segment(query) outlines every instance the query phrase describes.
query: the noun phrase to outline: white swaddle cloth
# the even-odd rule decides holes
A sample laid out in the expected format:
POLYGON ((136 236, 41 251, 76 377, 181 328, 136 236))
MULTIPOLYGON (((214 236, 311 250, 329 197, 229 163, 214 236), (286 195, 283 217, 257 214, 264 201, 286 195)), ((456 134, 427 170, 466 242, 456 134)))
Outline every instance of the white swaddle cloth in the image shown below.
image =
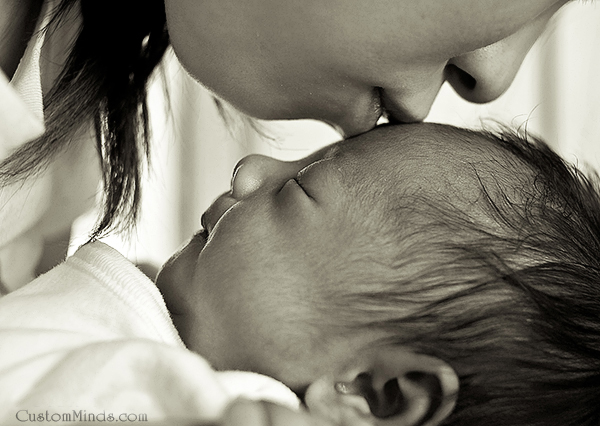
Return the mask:
POLYGON ((161 296, 155 285, 132 264, 113 249, 99 242, 83 246, 66 262, 20 289, 0 299, 0 424, 18 423, 18 418, 47 412, 59 416, 76 413, 99 414, 144 413, 149 421, 173 417, 209 421, 218 420, 229 402, 240 396, 271 401, 298 408, 298 400, 292 391, 272 378, 249 372, 215 372, 203 358, 185 348, 172 323, 161 296))
MULTIPOLYGON (((45 31, 41 31, 48 23, 50 17, 47 11, 47 2, 43 8, 40 20, 37 25, 35 34, 30 41, 10 83, 0 68, 0 161, 4 160, 15 150, 26 143, 39 137, 45 132, 40 62, 40 55, 45 39, 45 31)), ((27 238, 19 240, 19 235, 34 224, 50 201, 52 182, 48 179, 40 179, 35 181, 19 182, 15 185, 0 188, 0 249, 12 239, 12 246, 7 250, 0 250, 0 281, 10 287, 14 287, 32 278, 32 266, 26 263, 36 264, 41 247, 38 241, 33 242, 27 238), (28 260, 20 261, 26 253, 30 254, 28 260)))
MULTIPOLYGON (((36 276, 36 269, 43 252, 45 242, 68 231, 76 218, 96 205, 96 196, 101 176, 93 129, 91 123, 81 123, 80 129, 73 133, 69 145, 44 168, 32 177, 0 187, 0 290, 11 291, 31 281, 36 276)), ((63 20, 52 23, 52 14, 56 0, 45 0, 34 33, 11 81, 0 71, 0 161, 5 160, 18 148, 40 137, 45 130, 43 105, 44 97, 53 85, 65 64, 81 22, 77 5, 70 10, 63 20)))
POLYGON ((36 34, 29 43, 13 77, 10 82, 0 68, 0 159, 6 158, 11 151, 25 143, 35 139, 42 135, 45 128, 44 124, 43 101, 40 68, 40 54, 45 38, 45 31, 41 31, 48 23, 50 17, 44 9, 41 14, 42 18, 37 26, 36 34))

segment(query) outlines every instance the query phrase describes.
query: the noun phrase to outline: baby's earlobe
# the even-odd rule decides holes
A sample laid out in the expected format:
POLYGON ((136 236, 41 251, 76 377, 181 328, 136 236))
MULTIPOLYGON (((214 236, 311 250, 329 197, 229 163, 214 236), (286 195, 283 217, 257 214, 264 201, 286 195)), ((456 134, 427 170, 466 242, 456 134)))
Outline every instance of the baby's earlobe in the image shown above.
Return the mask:
POLYGON ((353 382, 338 382, 335 386, 338 392, 345 395, 357 395, 366 402, 369 411, 373 416, 383 419, 397 415, 405 409, 403 396, 396 378, 392 378, 385 383, 381 390, 376 390, 372 382, 372 376, 367 373, 360 373, 353 382))
POLYGON ((306 403, 310 411, 337 424, 348 426, 382 425, 397 426, 408 426, 421 425, 434 426, 440 424, 451 414, 456 401, 458 390, 458 379, 453 369, 442 360, 426 355, 414 353, 409 349, 398 347, 382 348, 362 356, 346 370, 336 376, 343 380, 335 380, 333 376, 325 376, 310 385, 306 393, 306 403))
POLYGON ((361 415, 363 419, 369 419, 368 424, 387 424, 395 426, 410 426, 420 424, 427 424, 439 406, 438 399, 430 394, 429 390, 417 383, 406 377, 390 378, 381 386, 374 385, 372 376, 368 373, 360 373, 352 383, 336 383, 336 389, 344 395, 343 399, 347 404, 352 398, 356 399, 353 404, 356 409, 362 405, 361 415))

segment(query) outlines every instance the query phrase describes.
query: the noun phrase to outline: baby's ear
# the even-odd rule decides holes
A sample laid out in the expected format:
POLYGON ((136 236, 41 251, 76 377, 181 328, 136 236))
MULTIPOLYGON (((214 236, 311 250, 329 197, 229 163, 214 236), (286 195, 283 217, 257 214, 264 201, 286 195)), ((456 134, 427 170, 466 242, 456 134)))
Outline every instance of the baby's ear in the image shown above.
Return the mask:
POLYGON ((335 374, 324 376, 310 385, 306 393, 306 404, 312 413, 344 426, 387 425, 392 426, 411 426, 415 425, 432 426, 440 424, 453 410, 458 393, 459 382, 456 373, 448 364, 437 358, 416 353, 407 348, 396 346, 376 348, 353 361, 335 374))

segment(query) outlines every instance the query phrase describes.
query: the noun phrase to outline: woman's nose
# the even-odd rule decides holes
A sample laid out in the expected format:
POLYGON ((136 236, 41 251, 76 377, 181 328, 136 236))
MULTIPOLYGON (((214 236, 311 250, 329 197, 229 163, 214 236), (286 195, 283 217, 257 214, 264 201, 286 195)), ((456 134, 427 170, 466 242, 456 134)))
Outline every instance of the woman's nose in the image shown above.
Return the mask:
POLYGON ((493 44, 456 57, 449 60, 445 70, 445 77, 459 95, 469 101, 477 103, 483 103, 491 101, 497 98, 505 92, 511 84, 525 57, 530 49, 545 29, 547 22, 556 10, 549 10, 544 13, 512 35, 493 44))
POLYGON ((234 169, 231 185, 231 193, 234 198, 239 200, 249 196, 259 188, 263 188, 269 185, 273 185, 283 180, 287 181, 288 176, 293 176, 293 169, 298 168, 292 163, 286 162, 262 155, 254 154, 243 158, 237 164, 234 169))

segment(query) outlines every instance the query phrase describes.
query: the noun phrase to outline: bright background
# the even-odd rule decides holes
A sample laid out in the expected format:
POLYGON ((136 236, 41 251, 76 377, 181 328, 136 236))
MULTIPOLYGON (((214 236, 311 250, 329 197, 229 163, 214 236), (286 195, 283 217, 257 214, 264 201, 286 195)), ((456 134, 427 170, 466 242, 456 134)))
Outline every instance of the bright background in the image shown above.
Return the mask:
MULTIPOLYGON (((158 77, 151 88, 150 103, 154 128, 154 139, 151 166, 146 176, 141 220, 135 232, 127 238, 109 237, 105 241, 120 250, 132 260, 160 265, 198 229, 201 214, 219 194, 229 189, 232 169, 239 159, 250 153, 260 153, 284 159, 299 158, 324 145, 339 139, 338 135, 326 125, 314 121, 260 122, 261 132, 269 136, 265 138, 235 113, 226 125, 215 108, 211 95, 185 73, 171 54, 164 63, 169 90, 170 107, 166 108, 163 81, 158 77)), ((541 136, 568 160, 600 169, 600 22, 600 7, 597 2, 572 2, 557 15, 545 34, 532 49, 510 89, 499 99, 487 105, 470 104, 458 97, 448 85, 443 86, 427 120, 475 128, 492 119, 517 127, 526 126, 528 132, 541 136)), ((73 248, 85 241, 85 235, 96 212, 78 221, 74 228, 73 248)))

